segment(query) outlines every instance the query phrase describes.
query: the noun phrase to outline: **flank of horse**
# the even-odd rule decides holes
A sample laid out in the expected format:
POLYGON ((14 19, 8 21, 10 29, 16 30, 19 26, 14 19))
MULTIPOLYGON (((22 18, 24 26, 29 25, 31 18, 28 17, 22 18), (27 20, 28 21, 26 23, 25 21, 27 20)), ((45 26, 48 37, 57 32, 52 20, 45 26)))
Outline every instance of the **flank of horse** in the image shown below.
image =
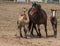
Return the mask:
POLYGON ((22 34, 21 30, 22 31, 21 29, 24 28, 25 36, 27 39, 27 35, 28 27, 29 19, 27 13, 26 8, 23 8, 23 13, 20 15, 18 15, 17 23, 19 31, 18 31, 20 34, 20 36, 17 36, 20 37, 21 36, 22 37, 23 37, 22 34))
MULTIPOLYGON (((29 9, 28 14, 30 22, 29 25, 30 23, 29 27, 30 29, 32 24, 35 25, 38 33, 38 36, 41 37, 40 28, 38 27, 42 24, 44 24, 46 34, 46 38, 48 36, 47 33, 47 15, 45 11, 43 10, 39 4, 33 3, 31 8, 29 9)), ((32 31, 33 33, 33 30, 32 31)))
POLYGON ((54 36, 56 39, 57 35, 57 23, 56 12, 58 10, 52 9, 51 8, 52 15, 50 19, 54 32, 54 36))

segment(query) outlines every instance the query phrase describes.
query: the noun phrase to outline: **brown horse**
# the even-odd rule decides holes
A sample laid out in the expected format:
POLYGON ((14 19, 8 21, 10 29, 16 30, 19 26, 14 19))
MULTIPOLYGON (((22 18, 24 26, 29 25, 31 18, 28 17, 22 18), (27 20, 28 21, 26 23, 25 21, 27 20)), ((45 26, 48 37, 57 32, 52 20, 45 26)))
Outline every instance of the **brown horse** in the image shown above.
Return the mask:
MULTIPOLYGON (((41 5, 34 3, 33 3, 31 8, 29 9, 28 14, 30 20, 29 27, 30 28, 32 23, 34 25, 38 28, 37 29, 39 37, 41 37, 41 35, 39 25, 44 24, 46 35, 47 38, 47 15, 45 11, 41 8, 41 5)), ((33 32, 33 31, 32 30, 32 32, 33 32)))
POLYGON ((50 19, 54 32, 54 36, 56 39, 57 31, 57 23, 56 12, 58 10, 52 9, 51 8, 52 15, 50 19))

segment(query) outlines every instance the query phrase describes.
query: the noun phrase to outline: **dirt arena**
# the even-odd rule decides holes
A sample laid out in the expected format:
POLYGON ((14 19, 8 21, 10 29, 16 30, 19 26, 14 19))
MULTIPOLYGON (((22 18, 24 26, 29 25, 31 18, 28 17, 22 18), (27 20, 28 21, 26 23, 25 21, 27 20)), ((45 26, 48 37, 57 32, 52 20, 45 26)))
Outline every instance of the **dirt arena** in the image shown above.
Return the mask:
MULTIPOLYGON (((25 38, 20 38, 20 39, 19 38, 16 38, 15 34, 16 34, 16 31, 19 30, 17 29, 17 24, 16 23, 17 22, 17 17, 21 12, 23 7, 25 7, 29 9, 31 7, 31 4, 21 4, 21 3, 0 3, 0 46, 60 46, 60 11, 57 11, 57 19, 58 19, 58 29, 57 29, 57 38, 56 39, 54 37, 52 37, 53 36, 53 30, 52 30, 52 27, 50 22, 51 11, 50 10, 52 8, 60 10, 60 4, 45 4, 45 3, 43 4, 41 3, 41 5, 42 7, 46 12, 48 17, 48 25, 47 28, 48 28, 48 34, 50 37, 49 38, 46 38, 45 31, 44 31, 44 26, 42 25, 40 27, 41 28, 41 33, 43 37, 42 38, 34 37, 33 38, 25 39, 25 38)), ((36 34, 36 33, 33 33, 36 34)), ((35 32, 35 31, 34 31, 35 32)))

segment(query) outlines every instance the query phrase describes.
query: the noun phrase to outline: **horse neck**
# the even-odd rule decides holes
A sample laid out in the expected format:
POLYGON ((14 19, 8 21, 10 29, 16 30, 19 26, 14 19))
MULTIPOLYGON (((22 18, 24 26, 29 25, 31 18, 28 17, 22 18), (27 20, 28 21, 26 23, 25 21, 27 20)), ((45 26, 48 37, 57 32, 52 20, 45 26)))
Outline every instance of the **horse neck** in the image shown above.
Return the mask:
POLYGON ((25 12, 24 17, 24 19, 27 20, 28 18, 25 12))
POLYGON ((42 13, 41 14, 42 10, 40 9, 38 9, 37 13, 38 13, 40 17, 42 13))
POLYGON ((29 21, 28 15, 24 14, 24 18, 23 19, 25 24, 26 22, 26 25, 29 21))

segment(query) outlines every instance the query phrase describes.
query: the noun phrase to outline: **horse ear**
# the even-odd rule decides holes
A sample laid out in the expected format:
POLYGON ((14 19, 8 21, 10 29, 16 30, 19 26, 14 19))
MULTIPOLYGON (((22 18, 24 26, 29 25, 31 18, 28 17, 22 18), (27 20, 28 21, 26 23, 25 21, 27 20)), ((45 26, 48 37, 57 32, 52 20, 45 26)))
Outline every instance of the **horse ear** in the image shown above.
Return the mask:
POLYGON ((54 11, 57 11, 57 9, 54 9, 54 11))
POLYGON ((33 5, 33 2, 32 3, 33 5))
POLYGON ((51 11, 57 11, 57 9, 51 9, 51 11))
POLYGON ((32 4, 36 4, 36 2, 32 2, 32 4))
POLYGON ((52 9, 51 10, 52 12, 52 9))
POLYGON ((35 2, 32 2, 33 5, 35 2))
POLYGON ((54 9, 51 9, 51 11, 54 11, 54 9))

